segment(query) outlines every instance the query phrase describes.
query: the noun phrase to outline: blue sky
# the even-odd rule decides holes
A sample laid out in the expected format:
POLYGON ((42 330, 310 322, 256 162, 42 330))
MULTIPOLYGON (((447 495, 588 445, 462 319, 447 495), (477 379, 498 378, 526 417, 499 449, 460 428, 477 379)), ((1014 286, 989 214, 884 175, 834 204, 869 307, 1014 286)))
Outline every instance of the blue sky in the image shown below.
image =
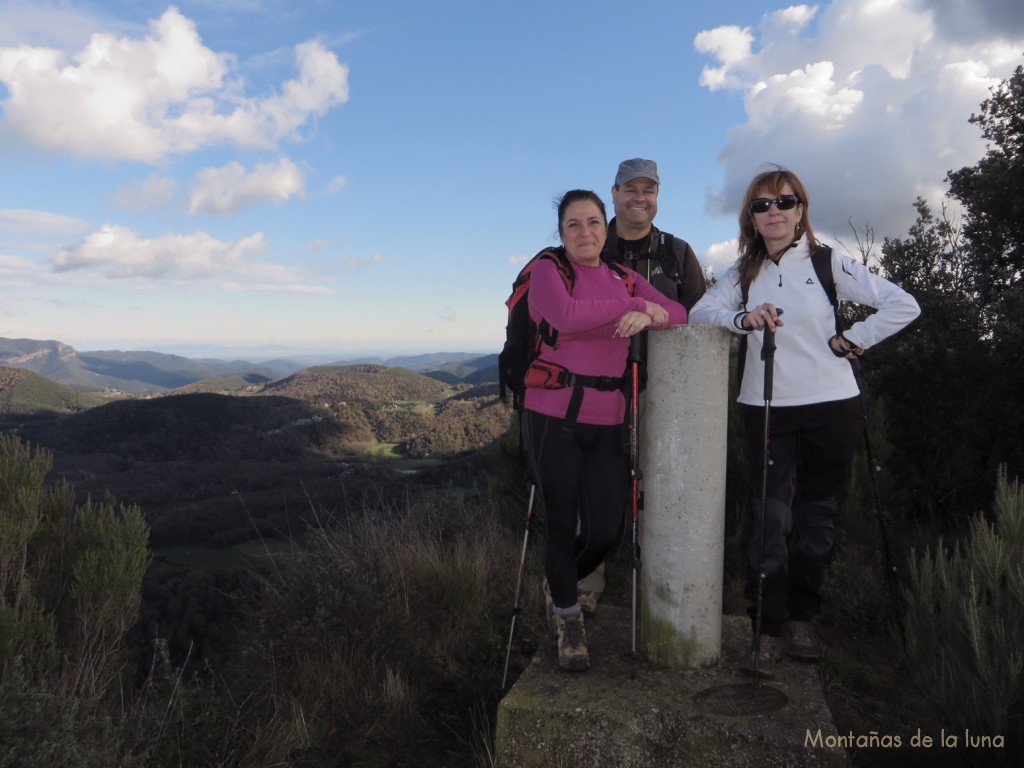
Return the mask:
POLYGON ((905 236, 918 194, 941 206, 946 172, 978 161, 985 145, 968 119, 993 86, 1024 62, 1024 8, 1019 0, 838 0, 803 6, 765 0, 689 4, 673 0, 520 2, 208 0, 192 2, 0 0, 0 337, 59 340, 80 349, 167 349, 189 354, 213 344, 241 354, 266 345, 347 355, 448 351, 497 352, 504 337, 505 299, 521 262, 557 238, 553 200, 569 188, 593 188, 608 202, 617 162, 637 155, 658 161, 662 180, 658 226, 690 241, 705 267, 720 273, 734 258, 735 206, 751 176, 767 161, 790 166, 808 183, 815 229, 835 245, 854 245, 852 225, 884 235, 905 236))

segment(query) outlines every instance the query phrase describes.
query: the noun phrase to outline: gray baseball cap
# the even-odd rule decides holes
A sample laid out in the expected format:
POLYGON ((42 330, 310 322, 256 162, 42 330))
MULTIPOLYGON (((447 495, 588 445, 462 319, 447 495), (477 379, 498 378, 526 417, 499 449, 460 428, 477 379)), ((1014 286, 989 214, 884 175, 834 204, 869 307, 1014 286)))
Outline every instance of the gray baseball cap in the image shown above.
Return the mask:
POLYGON ((638 178, 645 178, 653 180, 655 183, 660 184, 656 161, 639 158, 634 158, 620 163, 615 180, 615 187, 629 182, 638 178))

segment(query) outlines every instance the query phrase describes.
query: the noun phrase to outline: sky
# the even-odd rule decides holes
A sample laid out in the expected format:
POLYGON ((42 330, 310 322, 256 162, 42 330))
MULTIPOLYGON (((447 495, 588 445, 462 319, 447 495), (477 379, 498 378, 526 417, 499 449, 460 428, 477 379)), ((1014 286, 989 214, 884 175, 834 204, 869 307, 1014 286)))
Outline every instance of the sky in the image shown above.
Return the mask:
POLYGON ((855 251, 857 235, 903 237, 914 220, 917 196, 941 207, 947 173, 981 160, 986 146, 970 119, 993 88, 1024 62, 1024 4, 1019 0, 837 0, 797 6, 774 0, 685 3, 669 0, 606 1, 388 0, 183 0, 173 5, 137 0, 0 0, 0 337, 60 341, 82 351, 106 349, 247 354, 280 348, 345 355, 500 351, 507 316, 504 303, 519 268, 532 254, 558 241, 554 201, 569 188, 593 189, 609 206, 617 163, 633 156, 656 160, 662 180, 656 225, 690 242, 706 270, 720 276, 735 257, 736 206, 752 176, 770 162, 795 170, 808 188, 814 231, 835 247, 855 251))

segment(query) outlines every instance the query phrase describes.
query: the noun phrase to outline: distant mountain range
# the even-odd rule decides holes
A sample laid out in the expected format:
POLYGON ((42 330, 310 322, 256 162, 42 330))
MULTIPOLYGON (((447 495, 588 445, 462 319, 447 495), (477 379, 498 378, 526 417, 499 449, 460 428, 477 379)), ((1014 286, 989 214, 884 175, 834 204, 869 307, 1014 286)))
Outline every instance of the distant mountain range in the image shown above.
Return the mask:
MULTIPOLYGON (((52 381, 82 390, 115 390, 132 393, 152 391, 167 391, 189 386, 207 379, 275 380, 285 378, 309 366, 309 361, 280 358, 257 362, 184 357, 179 355, 145 351, 79 351, 57 340, 8 339, 0 337, 0 365, 32 371, 52 381)), ((317 362, 321 365, 348 365, 368 363, 409 369, 448 383, 463 381, 474 384, 497 381, 497 354, 482 356, 466 353, 441 352, 383 359, 377 357, 317 362)))

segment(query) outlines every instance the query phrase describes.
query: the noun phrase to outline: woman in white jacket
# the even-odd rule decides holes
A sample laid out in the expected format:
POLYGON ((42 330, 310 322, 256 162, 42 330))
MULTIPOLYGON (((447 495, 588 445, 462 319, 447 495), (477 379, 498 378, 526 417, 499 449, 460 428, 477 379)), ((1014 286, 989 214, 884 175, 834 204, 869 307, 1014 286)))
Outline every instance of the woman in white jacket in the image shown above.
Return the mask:
POLYGON ((744 446, 753 501, 746 595, 751 604, 748 611, 757 632, 756 601, 761 563, 761 486, 764 472, 765 422, 764 363, 760 362, 766 327, 775 334, 766 492, 764 507, 764 552, 760 631, 740 668, 767 678, 784 652, 797 659, 814 660, 821 656, 821 643, 812 623, 821 609, 820 590, 828 558, 834 545, 838 497, 848 479, 852 458, 865 424, 858 384, 849 361, 913 321, 921 312, 916 301, 902 289, 870 271, 856 259, 831 253, 831 268, 837 296, 878 310, 837 335, 834 308, 815 270, 811 256, 820 247, 810 224, 808 191, 793 172, 777 167, 756 175, 747 189, 739 215, 739 258, 693 308, 690 323, 720 325, 748 337, 739 398, 744 421, 744 446))

